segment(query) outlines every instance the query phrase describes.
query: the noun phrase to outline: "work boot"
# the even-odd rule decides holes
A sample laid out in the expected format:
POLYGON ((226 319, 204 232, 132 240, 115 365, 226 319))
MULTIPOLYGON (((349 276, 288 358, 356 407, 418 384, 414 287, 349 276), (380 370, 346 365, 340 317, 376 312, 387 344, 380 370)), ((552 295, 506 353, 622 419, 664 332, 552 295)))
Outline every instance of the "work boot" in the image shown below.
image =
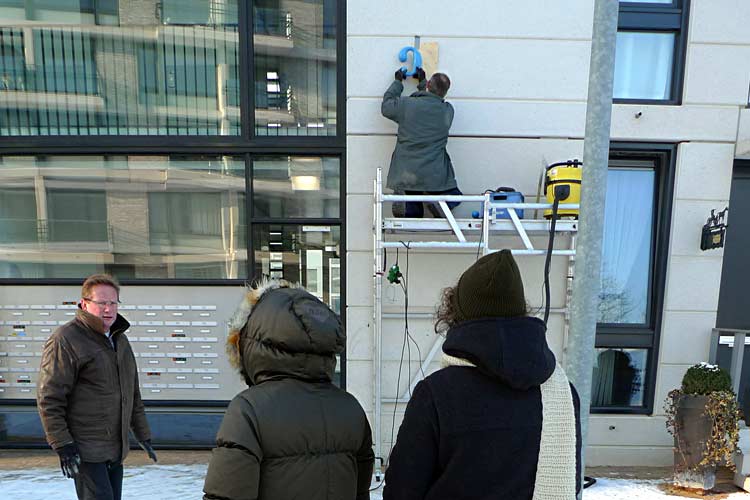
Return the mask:
POLYGON ((393 216, 397 218, 401 218, 405 217, 406 213, 406 206, 405 202, 399 201, 393 202, 391 208, 393 216))

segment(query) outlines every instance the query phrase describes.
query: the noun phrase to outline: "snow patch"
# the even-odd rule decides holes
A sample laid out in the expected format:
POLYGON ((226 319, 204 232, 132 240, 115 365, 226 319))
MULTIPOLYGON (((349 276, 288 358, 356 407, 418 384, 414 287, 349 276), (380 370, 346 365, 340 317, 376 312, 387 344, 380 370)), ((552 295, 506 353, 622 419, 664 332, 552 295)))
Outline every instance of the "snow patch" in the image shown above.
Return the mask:
MULTIPOLYGON (((153 465, 151 466, 126 468, 124 474, 123 491, 122 498, 130 500, 178 500, 201 499, 203 482, 207 469, 207 465, 153 465)), ((74 481, 63 478, 59 469, 32 469, 20 471, 0 471, 0 481, 3 500, 13 500, 76 500, 74 481)), ((594 486, 585 490, 583 496, 584 500, 658 500, 684 498, 665 494, 658 486, 664 481, 652 480, 610 479, 599 478, 594 486)), ((750 493, 735 493, 728 496, 726 500, 750 500, 750 493)), ((371 500, 382 500, 382 487, 371 493, 371 500)))

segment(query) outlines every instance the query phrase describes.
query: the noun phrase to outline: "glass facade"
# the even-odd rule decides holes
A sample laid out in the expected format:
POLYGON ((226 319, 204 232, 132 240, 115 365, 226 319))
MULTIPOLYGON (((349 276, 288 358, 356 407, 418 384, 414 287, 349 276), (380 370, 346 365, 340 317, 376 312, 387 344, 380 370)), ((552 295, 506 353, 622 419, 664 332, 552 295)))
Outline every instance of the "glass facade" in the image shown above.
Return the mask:
MULTIPOLYGON (((169 290, 168 304, 187 304, 196 286, 236 286, 268 276, 300 283, 344 317, 343 207, 342 186, 345 143, 342 117, 344 101, 342 18, 344 2, 331 0, 0 0, 0 287, 12 288, 79 284, 90 273, 113 273, 125 286, 162 287, 169 290)), ((145 397, 156 444, 212 446, 224 401, 175 399, 168 406, 145 397)), ((0 443, 43 444, 43 435, 31 396, 26 400, 8 400, 17 380, 0 379, 0 443)), ((191 328, 210 323, 199 337, 207 343, 224 322, 205 321, 206 311, 191 328)), ((137 325, 129 335, 161 335, 161 326, 137 325)), ((345 384, 344 357, 337 368, 335 382, 345 384)), ((23 327, 42 338, 40 326, 29 321, 23 327)), ((143 324, 159 323, 149 316, 143 324)), ((56 309, 70 304, 52 304, 56 309)))
POLYGON ((255 0, 253 4, 255 79, 255 133, 260 136, 315 136, 336 135, 336 2, 329 0, 316 0, 305 2, 291 2, 279 0, 255 0))
POLYGON ((287 156, 272 158, 260 158, 253 161, 253 210, 256 217, 268 217, 272 218, 295 217, 334 218, 339 217, 340 209, 339 202, 340 166, 337 158, 287 156))
POLYGON ((243 159, 229 156, 158 155, 152 156, 62 156, 0 157, 0 202, 10 208, 0 213, 0 250, 6 269, 0 269, 0 277, 37 279, 56 278, 77 278, 100 272, 113 273, 121 279, 245 279, 247 275, 246 201, 243 159))
POLYGON ((0 103, 0 135, 238 135, 240 131, 238 35, 238 11, 236 1, 136 2, 121 0, 74 7, 88 2, 31 2, 22 19, 13 19, 13 8, 0 7, 0 87, 5 91, 0 103))
POLYGON ((259 224, 254 226, 255 274, 301 284, 306 290, 331 306, 340 315, 341 297, 340 276, 338 272, 340 264, 340 228, 320 225, 302 225, 298 226, 275 224, 259 224))

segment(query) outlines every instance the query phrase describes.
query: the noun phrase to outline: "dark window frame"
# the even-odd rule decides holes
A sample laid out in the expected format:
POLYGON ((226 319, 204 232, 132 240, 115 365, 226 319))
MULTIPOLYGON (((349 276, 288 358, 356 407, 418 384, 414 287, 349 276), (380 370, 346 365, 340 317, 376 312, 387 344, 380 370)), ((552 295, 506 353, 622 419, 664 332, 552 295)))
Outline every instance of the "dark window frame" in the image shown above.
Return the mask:
POLYGON ((657 372, 661 330, 665 297, 666 276, 669 252, 669 239, 674 191, 677 149, 677 144, 625 143, 617 142, 610 145, 610 160, 619 159, 640 159, 653 160, 656 177, 655 188, 654 221, 652 239, 650 277, 649 282, 647 323, 643 325, 597 323, 595 348, 642 348, 647 350, 646 374, 643 382, 644 392, 642 406, 621 406, 591 407, 591 414, 653 414, 657 372))
POLYGON ((634 2, 619 2, 618 32, 662 32, 674 33, 675 37, 672 66, 671 97, 667 99, 613 98, 614 104, 638 104, 681 105, 684 87, 685 66, 688 36, 688 24, 690 15, 690 0, 673 0, 671 4, 644 3, 634 2))

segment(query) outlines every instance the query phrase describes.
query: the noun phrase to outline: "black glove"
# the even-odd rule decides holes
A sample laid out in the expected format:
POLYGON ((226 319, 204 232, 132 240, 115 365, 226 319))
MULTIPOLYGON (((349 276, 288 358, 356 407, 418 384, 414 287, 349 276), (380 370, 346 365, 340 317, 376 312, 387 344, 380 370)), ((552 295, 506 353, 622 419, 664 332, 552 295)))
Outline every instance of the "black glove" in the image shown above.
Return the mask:
POLYGON ((414 76, 413 74, 413 78, 414 78, 421 82, 425 80, 426 78, 426 74, 423 68, 419 67, 418 67, 415 72, 414 76))
POLYGON ((143 450, 148 454, 149 458, 153 460, 156 464, 157 460, 157 457, 155 452, 152 446, 151 441, 150 439, 141 442, 139 441, 138 443, 143 450))
POLYGON ((403 81, 406 77, 406 75, 407 71, 403 68, 401 68, 396 71, 395 75, 395 79, 399 81, 403 81))
POLYGON ((75 443, 69 443, 55 450, 59 454, 61 468, 63 475, 68 478, 73 478, 78 474, 81 461, 78 448, 75 443))

